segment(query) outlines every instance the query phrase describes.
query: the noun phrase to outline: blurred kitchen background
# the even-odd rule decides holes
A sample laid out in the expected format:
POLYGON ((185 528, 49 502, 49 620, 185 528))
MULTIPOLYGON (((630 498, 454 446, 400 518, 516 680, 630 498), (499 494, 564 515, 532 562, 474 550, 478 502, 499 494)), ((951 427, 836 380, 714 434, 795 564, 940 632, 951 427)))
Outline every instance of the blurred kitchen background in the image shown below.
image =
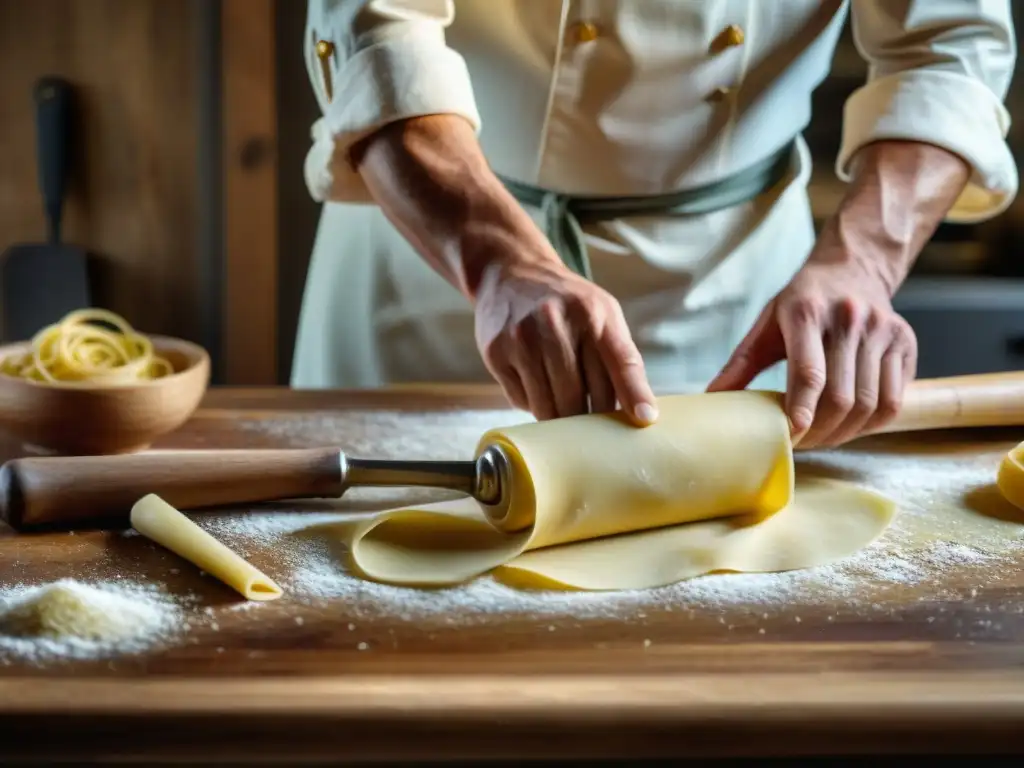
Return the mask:
MULTIPOLYGON (((62 75, 74 84, 80 105, 72 187, 66 210, 65 238, 99 257, 98 303, 121 313, 144 332, 172 334, 200 342, 213 353, 217 383, 260 385, 287 383, 298 310, 318 214, 301 177, 310 126, 317 115, 303 60, 305 3, 300 0, 0 0, 0 250, 15 242, 42 240, 45 228, 37 180, 32 86, 43 75, 62 75)), ((1004 216, 979 226, 942 226, 898 297, 898 306, 919 333, 921 377, 1024 368, 1024 205, 1022 198, 1004 216)), ((846 32, 837 53, 832 75, 815 94, 815 119, 806 134, 818 164, 811 192, 819 221, 830 213, 842 191, 833 174, 844 99, 865 79, 865 67, 846 32)), ((1018 157, 1024 140, 1024 97, 1016 79, 1007 104, 1015 120, 1009 142, 1018 157)))

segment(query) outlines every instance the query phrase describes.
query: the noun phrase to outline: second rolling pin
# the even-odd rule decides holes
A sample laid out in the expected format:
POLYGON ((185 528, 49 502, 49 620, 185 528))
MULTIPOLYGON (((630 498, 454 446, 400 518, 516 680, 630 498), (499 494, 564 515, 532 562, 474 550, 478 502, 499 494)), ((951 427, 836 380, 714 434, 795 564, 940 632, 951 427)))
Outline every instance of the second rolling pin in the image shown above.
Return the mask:
MULTIPOLYGON (((507 506, 509 462, 498 447, 485 450, 476 461, 431 462, 354 459, 335 449, 242 450, 139 454, 135 455, 16 459, 0 468, 0 517, 19 531, 48 526, 126 526, 130 507, 141 497, 153 492, 177 508, 192 509, 287 499, 337 497, 353 486, 414 486, 450 489, 473 497, 482 503, 491 519, 500 522, 507 506)), ((978 375, 917 381, 908 388, 900 416, 879 432, 901 432, 934 429, 1024 425, 1024 373, 978 375)))

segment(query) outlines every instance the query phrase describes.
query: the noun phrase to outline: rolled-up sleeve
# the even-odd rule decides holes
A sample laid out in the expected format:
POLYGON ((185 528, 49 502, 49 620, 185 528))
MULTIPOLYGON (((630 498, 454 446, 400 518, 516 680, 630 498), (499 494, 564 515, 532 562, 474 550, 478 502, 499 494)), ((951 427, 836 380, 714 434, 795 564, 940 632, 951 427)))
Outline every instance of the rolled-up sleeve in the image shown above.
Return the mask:
POLYGON ((1005 140, 1011 120, 1003 104, 1011 79, 1017 54, 1010 0, 852 0, 852 20, 855 43, 869 65, 869 81, 852 95, 845 105, 843 138, 836 171, 843 180, 849 180, 855 155, 864 146, 878 140, 909 140, 925 142, 949 150, 964 159, 973 168, 969 184, 947 216, 948 221, 965 223, 985 220, 1007 209, 1018 190, 1017 167, 1005 140))
POLYGON ((467 119, 478 133, 481 125, 464 57, 446 44, 445 30, 454 20, 453 0, 310 0, 307 24, 306 57, 310 77, 323 115, 312 127, 312 145, 306 157, 305 176, 311 196, 318 201, 365 202, 370 199, 364 183, 350 162, 351 148, 362 139, 390 123, 414 117, 438 114, 455 114, 467 119), (325 65, 317 56, 317 42, 328 41, 334 48, 325 65))

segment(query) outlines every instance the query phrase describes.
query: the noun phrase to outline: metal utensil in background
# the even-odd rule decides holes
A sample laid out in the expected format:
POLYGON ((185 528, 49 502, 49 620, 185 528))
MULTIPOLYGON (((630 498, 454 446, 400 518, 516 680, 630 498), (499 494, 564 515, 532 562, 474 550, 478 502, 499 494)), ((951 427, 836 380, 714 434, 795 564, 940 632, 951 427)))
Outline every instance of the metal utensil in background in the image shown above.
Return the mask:
POLYGON ((58 77, 44 77, 37 82, 33 92, 36 116, 38 170, 48 229, 47 242, 14 244, 0 258, 3 334, 5 341, 26 340, 47 325, 58 320, 70 311, 90 306, 89 257, 84 249, 63 243, 62 236, 63 207, 70 170, 74 119, 74 92, 70 83, 58 77))

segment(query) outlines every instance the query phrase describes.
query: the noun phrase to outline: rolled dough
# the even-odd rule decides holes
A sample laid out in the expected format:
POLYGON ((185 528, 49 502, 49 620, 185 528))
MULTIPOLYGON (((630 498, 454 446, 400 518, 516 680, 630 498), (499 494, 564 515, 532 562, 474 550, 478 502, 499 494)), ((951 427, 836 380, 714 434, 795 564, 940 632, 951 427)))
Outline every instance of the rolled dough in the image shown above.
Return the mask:
POLYGON ((779 394, 749 391, 661 397, 659 422, 643 429, 632 426, 619 414, 589 415, 494 430, 483 435, 478 450, 498 443, 512 463, 510 527, 498 528, 471 499, 392 510, 348 528, 347 537, 354 569, 366 578, 390 583, 436 587, 464 582, 487 572, 520 585, 602 590, 651 588, 715 571, 767 572, 817 566, 851 555, 878 537, 895 516, 895 505, 881 496, 839 481, 796 478, 787 422, 779 394))
POLYGON ((1001 462, 997 476, 997 486, 1004 498, 1019 509, 1024 510, 1024 443, 1020 443, 1007 453, 1001 462))

